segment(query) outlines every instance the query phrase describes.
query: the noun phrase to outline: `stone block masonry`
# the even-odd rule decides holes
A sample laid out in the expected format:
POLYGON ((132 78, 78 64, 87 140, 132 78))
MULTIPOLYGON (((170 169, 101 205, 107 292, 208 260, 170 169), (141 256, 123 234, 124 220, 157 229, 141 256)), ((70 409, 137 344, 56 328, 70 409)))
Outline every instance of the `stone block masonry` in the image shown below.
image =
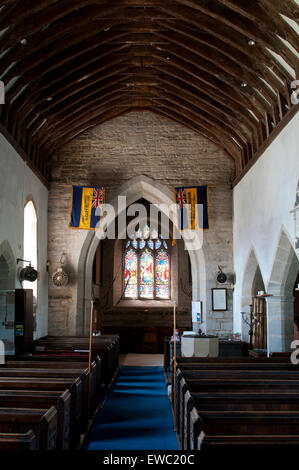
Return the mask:
MULTIPOLYGON (((121 185, 138 175, 146 175, 170 190, 175 186, 209 185, 209 199, 210 229, 204 232, 204 243, 203 248, 206 266, 207 310, 204 314, 209 319, 211 315, 211 288, 216 286, 216 277, 219 264, 225 272, 232 273, 233 267, 232 242, 232 194, 231 183, 234 178, 234 165, 224 151, 205 138, 179 125, 148 112, 133 112, 86 131, 65 146, 54 156, 48 169, 50 178, 49 207, 49 256, 53 270, 57 266, 62 253, 66 253, 67 264, 66 268, 71 275, 70 284, 63 294, 50 283, 49 312, 49 334, 80 334, 76 325, 80 323, 77 317, 77 277, 84 275, 77 269, 83 243, 87 235, 85 231, 73 230, 68 228, 72 185, 106 186, 108 200, 117 195, 121 185)), ((228 325, 227 320, 232 318, 232 301, 230 297, 229 302, 229 311, 223 313, 223 318, 216 321, 220 325, 224 324, 225 334, 232 329, 232 322, 228 325)))

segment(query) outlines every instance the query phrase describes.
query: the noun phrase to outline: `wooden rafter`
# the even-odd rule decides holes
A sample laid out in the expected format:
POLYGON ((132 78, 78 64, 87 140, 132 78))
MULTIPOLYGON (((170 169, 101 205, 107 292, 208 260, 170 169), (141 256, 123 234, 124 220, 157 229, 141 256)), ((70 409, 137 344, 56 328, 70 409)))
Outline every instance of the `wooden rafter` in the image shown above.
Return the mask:
POLYGON ((298 34, 283 17, 299 22, 299 7, 293 0, 258 0, 252 3, 245 0, 115 0, 111 2, 104 0, 7 0, 0 3, 0 75, 6 87, 6 104, 1 107, 1 123, 28 155, 29 162, 40 174, 44 174, 54 152, 85 130, 133 110, 147 110, 181 124, 206 137, 225 150, 234 161, 237 175, 242 174, 259 153, 275 129, 292 114, 291 83, 299 69, 299 62, 295 51, 298 47, 298 34))

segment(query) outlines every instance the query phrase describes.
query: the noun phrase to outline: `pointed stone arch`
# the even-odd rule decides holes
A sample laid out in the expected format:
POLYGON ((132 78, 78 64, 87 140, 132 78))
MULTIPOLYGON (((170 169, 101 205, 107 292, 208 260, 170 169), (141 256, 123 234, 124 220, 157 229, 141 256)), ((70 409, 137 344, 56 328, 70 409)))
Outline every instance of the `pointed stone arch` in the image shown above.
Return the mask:
POLYGON ((0 289, 14 289, 16 280, 16 260, 13 251, 8 240, 4 240, 0 245, 0 289))
POLYGON ((286 351, 290 350, 290 345, 294 338, 294 303, 293 290, 299 267, 299 262, 290 237, 286 229, 282 226, 279 238, 268 285, 267 292, 272 296, 267 298, 269 341, 268 348, 270 352, 282 351, 286 351))
MULTIPOLYGON (((255 251, 253 247, 251 247, 247 260, 243 276, 242 288, 242 292, 241 307, 243 312, 249 313, 250 309, 250 304, 252 304, 252 297, 257 294, 258 290, 265 290, 263 277, 260 268, 259 263, 255 251)), ((248 328, 245 329, 244 324, 242 324, 242 336, 245 341, 248 341, 248 336, 247 332, 248 328)))
MULTIPOLYGON (((76 334, 87 334, 89 330, 89 320, 90 304, 92 284, 92 264, 99 241, 96 231, 93 233, 89 232, 86 237, 81 250, 78 265, 78 272, 77 307, 76 334)), ((142 198, 153 204, 165 204, 165 206, 173 204, 174 200, 172 191, 149 178, 143 175, 133 178, 120 187, 118 193, 108 201, 114 208, 115 212, 115 216, 107 222, 107 226, 113 223, 115 219, 120 213, 118 206, 118 196, 126 196, 126 208, 135 202, 142 198)), ((189 254, 191 262, 192 282, 192 300, 201 300, 203 304, 203 310, 206 311, 206 282, 205 259, 202 246, 196 248, 188 241, 188 234, 183 232, 182 237, 189 254)), ((170 215, 169 219, 177 229, 177 221, 170 215)), ((206 318, 201 325, 201 328, 204 332, 206 328, 206 318)))

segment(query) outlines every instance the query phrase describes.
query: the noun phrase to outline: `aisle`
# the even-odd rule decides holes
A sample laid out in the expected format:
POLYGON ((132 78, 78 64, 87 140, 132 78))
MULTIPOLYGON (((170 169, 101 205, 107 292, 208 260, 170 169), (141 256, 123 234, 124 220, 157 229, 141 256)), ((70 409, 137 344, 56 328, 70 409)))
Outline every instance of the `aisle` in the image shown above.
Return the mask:
POLYGON ((162 367, 121 367, 115 382, 102 409, 100 409, 85 441, 83 448, 87 450, 177 450, 178 446, 176 436, 173 427, 173 418, 163 373, 162 367))

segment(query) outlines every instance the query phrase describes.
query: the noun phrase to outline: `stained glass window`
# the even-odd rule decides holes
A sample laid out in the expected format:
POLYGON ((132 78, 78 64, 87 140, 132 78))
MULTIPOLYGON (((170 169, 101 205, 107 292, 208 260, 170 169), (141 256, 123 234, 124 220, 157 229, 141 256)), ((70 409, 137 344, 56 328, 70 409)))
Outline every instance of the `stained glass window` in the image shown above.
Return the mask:
POLYGON ((157 252, 156 257, 156 297, 160 298, 164 298, 164 299, 169 297, 169 261, 167 252, 163 248, 157 252))
POLYGON ((155 249, 154 248, 154 242, 152 240, 148 240, 148 245, 151 250, 155 249))
POLYGON ((153 262, 153 256, 151 252, 146 248, 141 254, 140 259, 140 298, 153 298, 154 290, 154 278, 153 274, 154 269, 153 262))
POLYGON ((168 299, 170 296, 170 265, 169 260, 168 247, 162 236, 155 230, 150 230, 148 226, 144 226, 143 230, 138 229, 136 233, 136 238, 128 246, 128 239, 125 243, 124 262, 124 297, 136 299, 168 299))
POLYGON ((145 240, 140 240, 139 245, 140 249, 143 249, 146 243, 145 240))
POLYGON ((124 278, 125 284, 125 288, 124 297, 137 298, 138 294, 137 270, 138 259, 137 253, 132 249, 126 250, 125 259, 125 274, 124 278))

